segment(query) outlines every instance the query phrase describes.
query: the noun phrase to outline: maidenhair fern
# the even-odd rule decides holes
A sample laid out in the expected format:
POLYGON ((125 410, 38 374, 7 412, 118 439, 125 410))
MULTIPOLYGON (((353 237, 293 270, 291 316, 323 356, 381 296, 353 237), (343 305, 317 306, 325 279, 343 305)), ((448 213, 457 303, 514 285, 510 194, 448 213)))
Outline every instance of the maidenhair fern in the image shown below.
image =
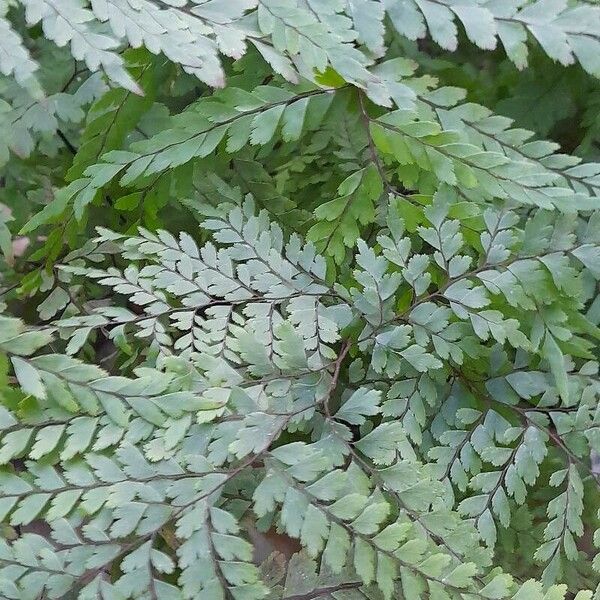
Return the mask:
POLYGON ((0 599, 285 600, 567 600, 600 599, 599 510, 600 169, 596 114, 600 69, 600 8, 595 2, 444 0, 91 0, 0 0, 0 163, 0 295, 0 599), (551 75, 573 84, 565 119, 548 120, 549 142, 501 113, 503 105, 520 103, 525 68, 529 85, 551 75))

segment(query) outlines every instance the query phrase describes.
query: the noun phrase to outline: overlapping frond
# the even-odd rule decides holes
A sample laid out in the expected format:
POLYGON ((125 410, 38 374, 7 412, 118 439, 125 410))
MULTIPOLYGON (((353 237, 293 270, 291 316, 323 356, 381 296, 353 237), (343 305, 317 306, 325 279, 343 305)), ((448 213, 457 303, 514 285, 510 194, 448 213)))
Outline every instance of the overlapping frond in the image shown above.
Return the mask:
MULTIPOLYGON (((168 573, 178 570, 176 593, 185 598, 230 594, 262 599, 268 593, 238 522, 241 500, 259 521, 267 519, 303 545, 308 555, 344 584, 392 599, 400 588, 458 599, 467 592, 481 598, 545 597, 538 583, 516 584, 508 575, 486 574, 499 527, 509 527, 513 506, 523 505, 546 465, 563 464, 550 479, 558 494, 549 504, 544 541, 537 554, 549 583, 557 578, 562 560, 577 560, 576 538, 580 536, 587 454, 597 448, 597 364, 589 360, 576 370, 564 359, 567 348, 585 357, 590 347, 576 318, 585 276, 599 276, 592 258, 600 252, 595 228, 575 229, 577 218, 540 213, 521 228, 516 214, 485 209, 479 239, 465 238, 462 219, 447 217, 457 204, 440 194, 424 212, 427 223, 416 230, 433 253, 414 252, 393 198, 388 209, 387 233, 379 236, 377 253, 360 242, 352 285, 328 285, 325 260, 295 235, 287 241, 280 228, 248 203, 219 208, 202 223, 215 239, 199 248, 190 236, 142 231, 134 238, 103 230, 95 241, 94 262, 122 253, 132 262, 125 271, 73 264, 62 269, 72 281, 87 277, 129 300, 130 308, 109 305, 55 322, 52 328, 28 330, 16 319, 4 319, 1 349, 10 355, 16 380, 31 401, 27 408, 4 409, 0 455, 4 465, 25 457, 21 469, 7 467, 2 477, 2 509, 12 527, 42 519, 53 528, 53 539, 69 548, 55 551, 63 564, 79 565, 59 578, 24 577, 14 584, 27 591, 44 584, 49 595, 97 575, 80 593, 102 588, 101 570, 119 560, 122 575, 107 585, 104 597, 128 596, 142 587, 172 590, 168 573), (101 369, 64 355, 43 353, 53 336, 68 340, 67 352, 77 353, 98 332, 139 348, 157 367, 138 367, 134 378, 107 375, 101 369), (478 364, 495 357, 492 379, 481 379, 478 364), (286 431, 304 431, 308 441, 283 442, 286 431), (95 555, 82 573, 78 552, 95 555), (547 232, 547 237, 527 237, 532 228, 547 232), (406 308, 398 314, 397 298, 409 298, 406 308)), ((39 567, 46 541, 24 537, 10 556, 30 542, 39 567)), ((560 585, 551 592, 562 598, 560 585)))
POLYGON ((600 336, 600 182, 594 110, 600 64, 600 9, 594 2, 550 0, 21 0, 0 2, 0 251, 0 552, 0 597, 13 599, 70 598, 81 600, 310 600, 594 600, 600 593, 598 507, 600 433, 598 343, 600 336), (545 140, 501 114, 528 61, 534 84, 543 68, 582 88, 546 132, 564 145, 545 140))

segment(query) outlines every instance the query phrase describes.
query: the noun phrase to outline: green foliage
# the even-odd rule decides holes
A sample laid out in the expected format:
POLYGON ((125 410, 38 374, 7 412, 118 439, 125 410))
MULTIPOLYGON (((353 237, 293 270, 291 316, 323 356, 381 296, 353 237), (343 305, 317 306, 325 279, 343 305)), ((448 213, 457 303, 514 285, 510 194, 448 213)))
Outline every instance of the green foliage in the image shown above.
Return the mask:
POLYGON ((192 600, 359 600, 598 600, 600 596, 600 470, 600 373, 600 177, 599 146, 600 6, 581 0, 239 0, 155 1, 0 0, 0 253, 0 598, 192 600))

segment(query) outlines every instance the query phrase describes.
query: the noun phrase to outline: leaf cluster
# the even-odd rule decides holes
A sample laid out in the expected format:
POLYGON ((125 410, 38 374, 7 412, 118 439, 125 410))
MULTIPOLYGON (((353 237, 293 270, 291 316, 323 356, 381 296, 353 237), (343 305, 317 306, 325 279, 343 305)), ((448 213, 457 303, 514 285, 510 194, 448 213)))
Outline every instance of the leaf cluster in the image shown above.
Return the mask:
POLYGON ((600 176, 599 147, 600 7, 594 2, 549 0, 134 0, 0 0, 0 165, 0 313, 0 597, 14 599, 279 600, 597 600, 600 596, 599 458, 600 452, 600 176), (552 108, 542 116, 532 102, 552 108))

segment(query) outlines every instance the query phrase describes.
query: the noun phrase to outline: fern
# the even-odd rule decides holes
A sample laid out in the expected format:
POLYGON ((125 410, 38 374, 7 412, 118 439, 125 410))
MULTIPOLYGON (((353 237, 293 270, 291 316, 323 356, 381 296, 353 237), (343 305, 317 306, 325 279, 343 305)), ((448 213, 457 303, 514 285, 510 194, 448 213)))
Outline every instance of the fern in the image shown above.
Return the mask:
POLYGON ((422 0, 414 0, 404 3, 387 2, 388 13, 394 25, 400 33, 411 39, 423 37, 427 30, 435 42, 449 50, 456 50, 458 42, 457 21, 462 25, 469 40, 481 48, 490 50, 495 48, 499 39, 509 58, 520 68, 526 67, 528 53, 526 43, 529 35, 539 43, 548 56, 564 65, 572 64, 576 59, 591 75, 598 76, 599 66, 595 58, 598 50, 598 21, 600 14, 597 7, 584 3, 570 6, 565 2, 548 2, 544 0, 533 2, 475 2, 470 5, 452 1, 422 0))
POLYGON ((404 0, 206 0, 198 2, 25 0, 0 6, 1 109, 0 272, 0 598, 164 599, 591 600, 600 594, 598 503, 600 436, 598 342, 600 338, 600 177, 594 109, 600 68, 600 11, 593 2, 404 0), (508 97, 524 113, 521 69, 534 86, 557 72, 563 82, 577 82, 565 121, 550 119, 543 138, 501 113, 508 97))
MULTIPOLYGON (((481 596, 500 585, 500 598, 511 592, 511 579, 498 575, 482 587, 474 577, 477 565, 455 573, 452 561, 466 553, 487 562, 476 548, 457 550, 423 525, 445 507, 446 488, 460 496, 468 487, 477 492, 461 501, 457 510, 473 521, 487 546, 496 544, 496 521, 506 527, 510 521, 509 496, 522 505, 550 450, 563 454, 570 474, 566 491, 548 506, 547 542, 537 554, 541 562, 572 555, 572 535, 582 535, 581 527, 564 516, 573 502, 581 504, 581 483, 575 467, 582 451, 569 448, 573 441, 548 432, 548 414, 565 436, 573 404, 561 381, 592 376, 596 371, 570 375, 552 357, 559 349, 550 317, 523 335, 506 299, 490 311, 487 288, 470 278, 489 282, 509 268, 556 289, 566 310, 575 290, 562 288, 557 273, 546 270, 529 256, 513 258, 498 237, 515 244, 517 218, 484 213, 490 231, 481 233, 483 262, 473 272, 461 247, 460 221, 445 221, 448 208, 439 197, 425 213, 433 227, 420 229, 420 236, 436 249, 432 259, 450 276, 436 292, 416 294, 399 326, 389 303, 401 282, 402 267, 410 262, 410 239, 403 237, 396 204, 390 204, 390 238, 379 240, 389 259, 359 244, 355 289, 327 285, 324 261, 295 237, 284 248, 281 230, 247 205, 219 212, 203 224, 224 247, 217 252, 211 242, 199 249, 187 234, 178 240, 163 232, 130 238, 104 231, 96 241, 96 262, 105 247, 146 263, 140 271, 131 266, 122 274, 111 268, 64 267, 70 276, 91 278, 126 296, 146 314, 142 318, 124 309, 100 308, 90 315, 60 320, 55 324, 71 338, 70 351, 77 351, 91 332, 98 327, 151 339, 163 369, 139 368, 137 380, 106 376, 98 369, 68 358, 50 355, 28 358, 52 333, 25 330, 17 321, 7 320, 4 348, 11 355, 15 374, 25 393, 43 403, 22 425, 8 410, 1 454, 5 463, 26 453, 33 459, 55 455, 62 468, 43 471, 34 461, 27 467, 28 476, 13 474, 5 481, 6 512, 14 526, 38 518, 73 521, 81 511, 94 517, 82 530, 85 544, 93 544, 100 522, 117 544, 112 552, 127 552, 126 565, 148 552, 164 524, 174 520, 182 594, 192 596, 222 586, 235 594, 237 578, 224 561, 251 558, 247 551, 219 549, 220 536, 238 532, 234 516, 223 517, 233 524, 213 531, 210 512, 233 501, 222 488, 256 462, 262 463, 252 496, 255 516, 280 520, 281 527, 336 573, 350 561, 364 586, 375 580, 385 596, 392 597, 397 574, 422 591, 445 587, 451 596, 470 586, 481 596), (359 387, 349 396, 337 389, 351 341, 347 339, 338 355, 332 346, 351 321, 364 323, 354 342, 365 356, 365 378, 434 371, 431 396, 416 414, 397 410, 397 394, 378 387, 359 387), (504 379, 531 403, 526 408, 502 395, 482 390, 461 369, 466 356, 484 356, 498 344, 522 348, 548 362, 545 385, 531 387, 540 371, 520 370, 504 379), (455 416, 473 430, 455 431, 454 411, 445 407, 461 396, 444 396, 444 379, 464 384, 474 405, 460 409, 455 416), (412 444, 422 440, 417 420, 442 442, 447 439, 454 457, 445 465, 449 452, 437 446, 425 453, 412 444), (272 445, 289 428, 313 431, 313 441, 272 445), (348 425, 363 427, 369 417, 384 415, 383 422, 354 441, 348 425), (163 504, 147 504, 146 480, 163 489, 163 504), (215 563, 200 567, 196 558, 202 538, 215 563), (200 438, 205 451, 190 463, 184 449, 200 438), (548 388, 557 392, 538 409, 532 398, 548 388), (118 539, 137 535, 141 544, 119 551, 118 539), (160 483, 166 466, 178 484, 160 483), (385 525, 394 509, 407 520, 385 525), (440 456, 428 474, 419 463, 440 456), (126 492, 129 504, 108 500, 126 492), (214 510, 204 499, 218 492, 214 510), (115 459, 100 453, 114 447, 115 459), (535 343, 535 329, 547 341, 535 343), (199 581, 188 568, 204 573, 199 581), (434 299, 450 301, 449 309, 434 299), (446 432, 439 433, 446 414, 446 432), (485 414, 475 407, 484 401, 485 414)), ((246 594, 263 597, 265 590, 251 564, 241 581, 246 594)), ((577 409, 578 419, 594 419, 593 406, 583 404, 577 409)), ((521 288, 520 310, 535 309, 528 293, 521 288)), ((576 280, 580 263, 561 267, 576 280)), ((115 587, 127 589, 128 567, 115 587)), ((582 248, 571 233, 572 251, 582 248)))

